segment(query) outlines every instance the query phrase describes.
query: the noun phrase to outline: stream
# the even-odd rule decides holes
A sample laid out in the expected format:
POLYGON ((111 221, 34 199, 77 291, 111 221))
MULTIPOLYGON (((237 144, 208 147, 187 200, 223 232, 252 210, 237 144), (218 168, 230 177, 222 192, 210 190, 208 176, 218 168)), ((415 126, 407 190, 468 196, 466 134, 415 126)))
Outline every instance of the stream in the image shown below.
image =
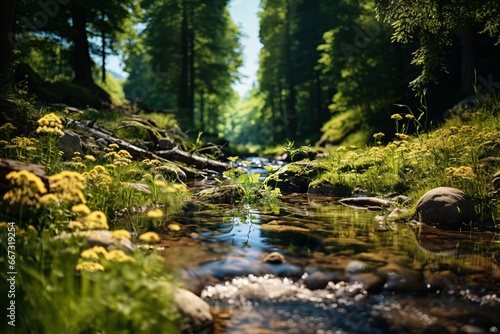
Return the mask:
MULTIPOLYGON (((500 242, 499 236, 491 232, 464 232, 440 230, 429 226, 387 223, 376 217, 384 213, 346 207, 338 203, 338 198, 306 194, 291 193, 282 195, 279 208, 261 211, 251 207, 239 207, 223 204, 216 205, 193 201, 182 216, 173 218, 182 228, 178 233, 166 230, 159 233, 162 239, 157 250, 173 268, 178 267, 180 279, 185 286, 208 302, 215 318, 215 329, 206 333, 441 333, 498 333, 500 329, 500 254, 492 244, 500 242)), ((212 185, 206 181, 196 181, 189 188, 202 189, 212 185)))

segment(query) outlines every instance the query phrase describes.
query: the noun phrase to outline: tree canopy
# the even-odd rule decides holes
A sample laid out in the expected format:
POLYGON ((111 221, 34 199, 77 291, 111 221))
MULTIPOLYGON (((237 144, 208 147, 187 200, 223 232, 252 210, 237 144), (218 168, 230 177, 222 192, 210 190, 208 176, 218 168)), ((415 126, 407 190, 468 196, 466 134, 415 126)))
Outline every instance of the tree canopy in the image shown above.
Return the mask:
POLYGON ((0 65, 0 77, 4 86, 29 76, 30 88, 49 103, 59 101, 71 104, 93 105, 96 100, 112 103, 110 94, 145 110, 156 109, 175 114, 183 128, 227 136, 235 143, 272 145, 291 140, 305 143, 358 145, 368 142, 376 132, 394 132, 391 115, 402 110, 400 106, 427 113, 427 119, 437 123, 445 112, 462 99, 477 92, 494 93, 500 73, 500 3, 495 0, 444 0, 440 1, 380 0, 261 0, 259 37, 263 45, 259 59, 258 84, 246 98, 239 97, 231 86, 240 79, 239 69, 243 62, 240 28, 235 25, 229 13, 230 0, 127 0, 123 1, 71 0, 60 1, 6 0, 0 6, 0 65), (106 64, 110 54, 119 55, 125 65, 126 79, 113 78, 107 71, 106 64), (14 50, 21 55, 13 57, 14 50), (12 75, 14 67, 17 77, 12 75))

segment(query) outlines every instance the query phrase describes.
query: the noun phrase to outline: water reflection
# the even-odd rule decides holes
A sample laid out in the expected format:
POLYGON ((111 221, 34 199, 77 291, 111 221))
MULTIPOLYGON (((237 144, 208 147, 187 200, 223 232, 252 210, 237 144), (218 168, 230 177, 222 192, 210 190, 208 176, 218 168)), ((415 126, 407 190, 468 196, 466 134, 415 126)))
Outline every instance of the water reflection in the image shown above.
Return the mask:
POLYGON ((424 226, 414 227, 403 224, 394 225, 394 230, 382 228, 372 211, 356 210, 337 204, 334 198, 294 194, 283 197, 283 202, 278 213, 262 212, 254 208, 237 208, 221 205, 194 204, 189 213, 175 219, 183 228, 178 234, 166 233, 162 235, 165 257, 169 259, 182 257, 183 281, 191 290, 203 295, 212 306, 218 320, 216 333, 278 333, 427 332, 489 332, 497 330, 496 318, 500 309, 500 269, 496 260, 500 247, 494 233, 447 232, 424 226), (283 254, 285 261, 274 264, 262 260, 271 252, 283 254), (353 288, 357 293, 339 298, 337 294, 353 288))

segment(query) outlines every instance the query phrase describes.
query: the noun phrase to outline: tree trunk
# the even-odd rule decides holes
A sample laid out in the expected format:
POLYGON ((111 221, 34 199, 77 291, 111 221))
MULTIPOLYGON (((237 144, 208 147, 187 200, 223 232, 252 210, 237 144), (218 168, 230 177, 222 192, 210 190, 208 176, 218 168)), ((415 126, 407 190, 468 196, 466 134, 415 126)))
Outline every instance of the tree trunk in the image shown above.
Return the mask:
POLYGON ((190 7, 189 24, 188 32, 189 44, 189 116, 191 120, 191 125, 192 123, 194 127, 194 122, 195 88, 195 53, 194 48, 195 50, 194 21, 193 23, 194 17, 194 11, 193 6, 190 7))
POLYGON ((87 20, 86 12, 84 8, 78 4, 78 1, 73 1, 72 10, 73 32, 74 54, 74 66, 75 76, 73 81, 86 87, 92 88, 95 84, 93 81, 91 69, 92 65, 91 58, 89 52, 89 47, 86 28, 87 20))
POLYGON ((15 38, 14 30, 15 14, 17 0, 2 0, 0 3, 0 84, 13 84, 12 57, 12 52, 14 48, 15 38))
POLYGON ((187 6, 184 1, 182 12, 181 31, 181 68, 180 83, 178 99, 178 104, 180 120, 183 128, 188 129, 193 128, 193 111, 191 103, 192 100, 190 96, 191 91, 190 84, 190 67, 191 63, 190 54, 190 44, 189 42, 190 38, 188 14, 187 6))
POLYGON ((101 59, 102 63, 101 70, 101 79, 104 84, 106 81, 106 69, 105 65, 106 59, 106 42, 105 38, 106 38, 104 31, 102 31, 101 36, 102 41, 101 59))
POLYGON ((298 126, 296 110, 296 92, 295 87, 292 48, 291 23, 292 15, 291 8, 292 10, 291 0, 287 0, 287 9, 285 21, 285 41, 284 45, 285 49, 284 51, 285 57, 285 72, 287 92, 286 101, 286 110, 288 123, 287 130, 288 139, 295 140, 297 135, 297 126, 298 126))

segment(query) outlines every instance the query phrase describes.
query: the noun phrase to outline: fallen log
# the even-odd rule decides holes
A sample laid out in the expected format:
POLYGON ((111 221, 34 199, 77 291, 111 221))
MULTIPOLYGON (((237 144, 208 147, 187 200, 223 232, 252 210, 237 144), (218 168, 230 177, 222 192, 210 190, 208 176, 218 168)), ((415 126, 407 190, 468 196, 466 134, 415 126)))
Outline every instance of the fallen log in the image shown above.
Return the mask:
POLYGON ((169 150, 157 151, 156 154, 160 157, 170 159, 181 162, 191 166, 191 165, 196 166, 196 168, 213 170, 218 172, 222 172, 227 170, 230 168, 229 164, 205 157, 200 156, 186 152, 182 150, 177 147, 173 147, 175 148, 169 150))
MULTIPOLYGON (((230 168, 229 164, 220 162, 213 159, 192 155, 176 147, 176 148, 166 151, 158 151, 155 153, 145 150, 118 138, 114 137, 112 133, 93 124, 92 127, 86 125, 79 121, 68 119, 69 123, 76 128, 84 131, 96 138, 101 138, 111 143, 114 143, 118 145, 120 149, 124 149, 131 154, 134 159, 156 159, 160 161, 176 165, 188 174, 192 174, 192 170, 182 165, 174 162, 180 162, 190 166, 195 166, 200 169, 206 169, 218 172, 222 172, 230 168)), ((204 173, 200 171, 199 175, 203 175, 204 173)))

